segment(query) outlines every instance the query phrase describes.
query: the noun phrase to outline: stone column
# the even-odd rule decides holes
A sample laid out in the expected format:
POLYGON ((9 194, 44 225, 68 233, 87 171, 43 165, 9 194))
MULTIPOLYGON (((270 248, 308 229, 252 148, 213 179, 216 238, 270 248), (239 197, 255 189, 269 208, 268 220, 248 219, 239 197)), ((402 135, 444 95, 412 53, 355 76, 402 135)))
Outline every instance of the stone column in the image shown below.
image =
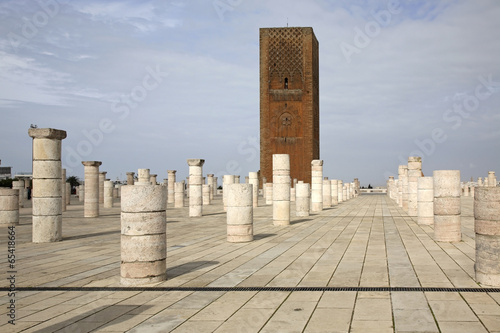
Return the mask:
POLYGON ((343 187, 343 188, 342 192, 343 191, 342 195, 343 197, 343 201, 347 201, 348 200, 347 195, 347 188, 349 184, 350 183, 345 183, 343 187))
POLYGON ((174 187, 174 207, 176 208, 180 208, 184 207, 184 182, 175 182, 174 187))
POLYGON ((483 181, 482 177, 478 177, 478 182, 477 180, 478 187, 482 187, 483 185, 483 181))
POLYGON ((213 195, 215 196, 217 195, 218 185, 218 177, 214 177, 213 195))
POLYGON ((128 172, 126 173, 127 177, 127 185, 134 185, 134 178, 135 172, 128 172))
POLYGON ((249 172, 249 185, 250 183, 253 187, 252 197, 253 207, 258 207, 258 199, 259 187, 259 183, 258 172, 249 172))
POLYGON ((85 190, 85 185, 83 182, 81 185, 80 183, 78 190, 79 198, 79 202, 84 202, 85 190))
POLYGON ((266 185, 267 181, 266 177, 262 177, 262 194, 264 199, 266 199, 266 185))
POLYGON ((343 198, 343 182, 342 180, 338 180, 338 202, 340 203, 344 201, 343 198))
POLYGON ((215 185, 214 182, 214 174, 207 174, 207 184, 210 185, 211 193, 210 191, 209 197, 210 195, 210 200, 213 200, 214 194, 214 193, 213 189, 215 185))
POLYGON ((245 184, 249 184, 249 176, 245 176, 245 184))
POLYGON ((290 225, 290 160, 288 154, 273 154, 273 224, 277 226, 290 225))
POLYGON ((422 174, 422 162, 421 157, 409 157, 408 160, 408 216, 417 216, 417 211, 418 201, 417 197, 418 187, 418 178, 420 178, 422 174))
POLYGON ((228 192, 227 217, 227 242, 248 242, 253 240, 253 206, 252 202, 253 194, 253 185, 249 184, 228 184, 225 190, 228 192))
POLYGON ((107 172, 105 171, 101 171, 103 172, 99 172, 99 203, 104 203, 104 183, 106 179, 106 176, 107 172))
POLYGON ((417 218, 418 224, 430 225, 434 225, 434 201, 433 178, 431 177, 419 177, 417 183, 418 187, 417 196, 417 218))
POLYGON ((65 199, 66 205, 70 205, 71 193, 71 184, 67 182, 63 185, 65 185, 65 199))
POLYGON ((324 177, 322 189, 323 195, 323 209, 326 208, 330 208, 332 204, 331 191, 331 182, 332 181, 328 180, 328 177, 324 177))
POLYGON ((157 174, 150 174, 150 183, 153 185, 157 185, 157 174))
POLYGON ((103 163, 99 161, 85 161, 81 163, 84 165, 85 188, 84 203, 84 217, 98 217, 99 215, 99 166, 103 163))
POLYGON ((297 188, 294 187, 290 188, 290 200, 291 202, 295 202, 296 200, 296 189, 297 188))
POLYGON ((48 128, 30 128, 28 132, 29 136, 33 138, 33 181, 32 204, 32 239, 33 243, 52 242, 62 240, 62 201, 61 162, 61 141, 66 138, 66 131, 48 128))
POLYGON ((234 175, 224 175, 223 178, 223 201, 224 211, 228 212, 227 211, 227 200, 228 191, 225 190, 227 185, 235 183, 234 182, 234 175))
POLYGON ((202 204, 205 205, 209 205, 211 204, 210 197, 211 189, 211 185, 203 184, 202 187, 202 204))
POLYGON ((387 194, 389 197, 390 198, 394 200, 394 187, 395 185, 394 176, 389 176, 389 178, 387 184, 388 184, 387 189, 387 194))
POLYGON ((113 182, 109 180, 105 180, 104 185, 104 208, 109 208, 113 207, 113 182))
POLYGON ((168 198, 167 202, 171 204, 171 203, 175 203, 175 190, 176 174, 176 170, 167 170, 168 174, 168 198))
POLYGON ((493 171, 489 171, 488 174, 488 186, 491 187, 496 187, 497 183, 496 177, 495 176, 495 172, 493 171))
POLYGON ((311 165, 311 208, 311 212, 318 212, 322 211, 323 207, 323 197, 322 199, 323 191, 323 160, 312 160, 311 165))
POLYGON ((61 171, 61 199, 62 197, 61 204, 62 210, 63 212, 67 210, 66 195, 66 185, 65 187, 66 181, 66 169, 62 168, 61 171))
POLYGON ((189 217, 202 217, 202 180, 203 176, 202 167, 205 161, 204 159, 188 159, 187 162, 189 166, 189 217))
POLYGON ((474 198, 475 192, 475 188, 473 184, 471 184, 470 187, 470 195, 473 199, 474 198))
POLYGON ((266 192, 266 205, 272 205, 273 203, 273 183, 266 183, 265 194, 266 192))
POLYGON ((238 175, 234 175, 234 182, 235 184, 239 184, 240 182, 240 176, 238 175))
POLYGON ((152 185, 150 179, 151 181, 150 173, 150 169, 138 169, 138 178, 136 182, 134 182, 134 185, 152 185))
POLYGON ((403 165, 403 169, 402 186, 402 207, 404 211, 408 213, 408 201, 409 197, 408 178, 408 167, 407 165, 403 165))
POLYGON ((130 286, 160 282, 166 279, 166 187, 159 185, 127 186, 122 188, 121 213, 121 261, 120 272, 122 285, 130 286))
POLYGON ((19 225, 19 190, 0 187, 0 226, 11 225, 19 225))
POLYGON ((475 242, 476 253, 475 272, 476 282, 490 286, 500 287, 500 187, 484 187, 476 189, 474 199, 475 242))
POLYGON ((403 165, 399 165, 398 168, 398 203, 399 207, 403 208, 403 180, 405 172, 405 166, 403 165))
POLYGON ((461 205, 460 170, 435 170, 433 173, 434 197, 434 235, 436 241, 449 242, 457 242, 461 240, 461 205))
POLYGON ((331 205, 333 206, 338 205, 338 180, 336 179, 330 181, 331 200, 331 205))
POLYGON ((112 193, 112 197, 113 199, 117 199, 119 195, 119 185, 117 184, 118 185, 114 185, 113 188, 112 193))
POLYGON ((309 216, 310 206, 310 188, 308 183, 303 183, 303 181, 299 181, 296 185, 296 216, 299 217, 305 217, 309 216))
POLYGON ((354 178, 354 182, 355 186, 354 189, 354 193, 355 197, 358 197, 360 193, 360 183, 358 178, 354 178))
POLYGON ((22 180, 18 180, 20 181, 13 181, 12 184, 12 189, 18 190, 19 194, 18 197, 19 205, 18 203, 18 208, 23 208, 24 206, 24 190, 25 192, 24 181, 22 180))

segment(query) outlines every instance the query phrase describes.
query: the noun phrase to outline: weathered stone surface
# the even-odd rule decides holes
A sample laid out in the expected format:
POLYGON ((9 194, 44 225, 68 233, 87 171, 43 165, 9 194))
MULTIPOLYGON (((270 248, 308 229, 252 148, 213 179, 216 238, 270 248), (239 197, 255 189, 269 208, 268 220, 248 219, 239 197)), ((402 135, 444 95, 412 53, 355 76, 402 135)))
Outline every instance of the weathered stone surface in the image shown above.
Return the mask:
POLYGON ((312 160, 311 165, 311 212, 318 212, 323 210, 323 197, 322 199, 323 193, 323 160, 312 160))
POLYGON ((99 166, 103 163, 99 161, 85 161, 81 163, 84 165, 85 184, 84 207, 84 217, 88 218, 99 217, 99 166))
POLYGON ((180 208, 184 207, 184 183, 182 182, 175 182, 174 187, 174 207, 176 208, 180 208))
POLYGON ((230 242, 247 242, 253 240, 253 185, 249 184, 228 184, 226 188, 228 192, 227 229, 227 240, 230 242))
POLYGON ((461 240, 461 214, 460 199, 461 194, 460 179, 460 170, 434 170, 433 175, 434 201, 434 236, 437 241, 448 242, 457 242, 461 240))
POLYGON ((310 188, 308 183, 304 183, 300 180, 296 185, 296 216, 300 217, 309 216, 310 206, 310 188))
POLYGON ((258 173, 256 172, 249 172, 249 184, 253 185, 252 197, 253 203, 253 207, 258 207, 258 202, 259 184, 258 173))
POLYGON ((418 190, 417 195, 417 200, 418 204, 417 207, 417 220, 419 224, 431 225, 434 224, 434 200, 433 181, 433 177, 419 177, 417 183, 418 190))
POLYGON ((166 201, 164 199, 166 195, 166 188, 160 185, 138 186, 134 185, 134 186, 127 185, 122 187, 122 191, 121 208, 122 212, 131 212, 135 213, 144 212, 157 212, 166 210, 166 201))
POLYGON ((0 188, 0 225, 19 225, 19 190, 17 189, 0 188))
POLYGON ((290 162, 288 154, 273 154, 273 191, 272 195, 273 199, 273 225, 290 225, 290 162))

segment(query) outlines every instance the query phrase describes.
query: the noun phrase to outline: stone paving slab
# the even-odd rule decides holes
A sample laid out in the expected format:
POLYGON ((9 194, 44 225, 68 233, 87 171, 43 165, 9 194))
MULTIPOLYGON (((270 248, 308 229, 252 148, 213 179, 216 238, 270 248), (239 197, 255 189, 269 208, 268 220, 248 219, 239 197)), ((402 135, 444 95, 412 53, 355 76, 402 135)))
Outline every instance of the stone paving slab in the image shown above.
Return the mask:
MULTIPOLYGON (((120 213, 119 202, 112 208, 101 208, 99 218, 83 218, 83 205, 74 197, 63 216, 63 241, 55 243, 31 244, 31 207, 21 208, 20 226, 16 226, 16 287, 35 287, 33 291, 16 291, 16 326, 8 324, 7 306, 10 299, 5 291, 0 296, 0 332, 500 332, 500 293, 475 292, 385 291, 294 291, 293 287, 420 287, 481 288, 474 280, 474 235, 471 197, 462 197, 462 241, 458 243, 441 243, 433 241, 433 226, 421 226, 384 195, 363 195, 306 218, 293 217, 290 226, 275 227, 272 223, 272 206, 263 204, 254 210, 254 242, 229 244, 226 240, 226 221, 220 195, 208 206, 203 206, 204 216, 200 218, 188 218, 188 208, 167 208, 167 281, 136 290, 122 290, 119 281, 120 253, 120 213), (228 289, 217 291, 189 290, 171 291, 153 291, 146 288, 154 287, 224 287, 228 289), (71 290, 38 291, 36 287, 104 287, 101 291, 71 290), (290 290, 230 290, 234 287, 290 287, 290 290)), ((0 242, 0 268, 0 287, 8 288, 7 227, 2 227, 0 242)), ((292 217, 295 208, 292 202, 292 217)))

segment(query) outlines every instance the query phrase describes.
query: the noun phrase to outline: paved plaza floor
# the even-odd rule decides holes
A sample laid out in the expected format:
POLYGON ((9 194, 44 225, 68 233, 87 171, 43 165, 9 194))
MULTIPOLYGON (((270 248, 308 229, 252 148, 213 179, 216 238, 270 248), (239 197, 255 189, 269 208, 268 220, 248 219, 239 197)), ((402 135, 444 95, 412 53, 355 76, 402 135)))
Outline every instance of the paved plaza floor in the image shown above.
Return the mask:
POLYGON ((131 290, 120 286, 120 212, 119 201, 110 209, 101 208, 100 218, 83 218, 83 205, 74 197, 63 215, 63 242, 37 244, 31 243, 31 208, 21 208, 20 225, 16 226, 15 299, 16 326, 9 324, 8 305, 10 300, 5 289, 9 287, 8 228, 2 225, 0 240, 1 293, 0 302, 0 332, 299 332, 500 332, 500 292, 483 290, 474 280, 474 236, 472 207, 473 198, 462 197, 462 241, 458 243, 442 243, 433 241, 433 226, 421 226, 385 195, 366 194, 305 218, 296 218, 293 202, 291 226, 275 227, 272 223, 272 206, 266 206, 260 197, 260 207, 254 209, 254 241, 247 243, 227 243, 226 238, 226 218, 219 195, 211 206, 204 206, 204 217, 188 218, 188 207, 167 209, 167 281, 131 290), (47 292, 39 289, 51 287, 47 292))

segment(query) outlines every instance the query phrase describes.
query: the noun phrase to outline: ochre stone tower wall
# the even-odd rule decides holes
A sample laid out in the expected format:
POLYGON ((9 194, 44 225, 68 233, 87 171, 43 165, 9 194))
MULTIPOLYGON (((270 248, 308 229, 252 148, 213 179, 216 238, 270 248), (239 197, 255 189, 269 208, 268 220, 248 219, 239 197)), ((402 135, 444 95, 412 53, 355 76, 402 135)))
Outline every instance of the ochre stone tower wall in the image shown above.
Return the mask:
POLYGON ((265 177, 268 182, 272 182, 272 154, 290 154, 290 176, 306 183, 311 183, 311 161, 319 158, 319 77, 318 42, 311 27, 292 27, 288 28, 260 28, 260 178, 265 177))

